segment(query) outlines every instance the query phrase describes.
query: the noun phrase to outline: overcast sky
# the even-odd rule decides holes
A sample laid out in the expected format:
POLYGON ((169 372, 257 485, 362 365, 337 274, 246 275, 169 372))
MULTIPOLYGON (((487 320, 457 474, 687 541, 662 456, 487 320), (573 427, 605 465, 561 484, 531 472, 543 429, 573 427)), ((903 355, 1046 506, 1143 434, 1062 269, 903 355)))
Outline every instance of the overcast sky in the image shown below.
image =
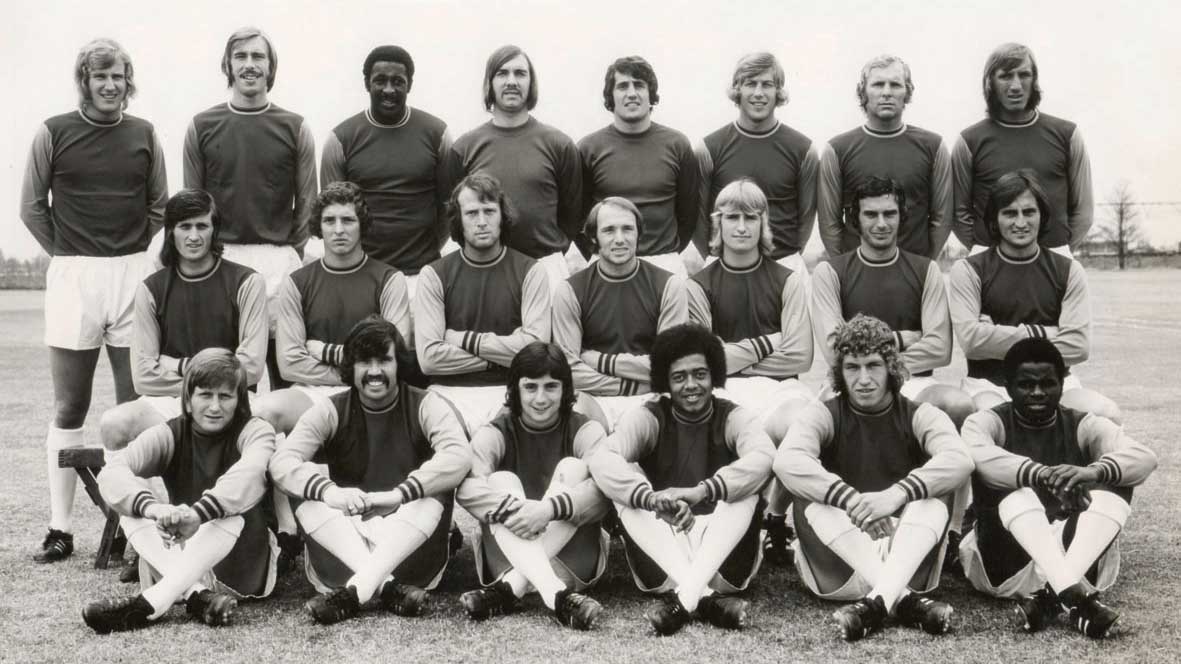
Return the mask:
MULTIPOLYGON (((986 54, 1003 41, 1029 44, 1038 59, 1045 112, 1078 122, 1092 160, 1096 202, 1105 200, 1116 181, 1127 180, 1138 200, 1181 201, 1181 43, 1177 30, 1181 12, 1171 2, 948 2, 935 9, 920 1, 739 2, 724 10, 722 2, 564 2, 550 1, 417 2, 200 1, 173 8, 171 3, 46 1, 8 3, 0 48, 10 103, 0 140, 0 210, 0 248, 6 255, 31 256, 39 249, 18 218, 20 185, 31 137, 43 119, 76 107, 71 68, 80 45, 99 35, 119 40, 133 57, 139 91, 128 112, 154 122, 165 147, 170 192, 182 187, 181 152, 184 133, 193 114, 229 97, 218 65, 226 37, 236 28, 253 23, 269 33, 279 53, 278 77, 271 100, 308 118, 319 149, 330 128, 367 105, 360 72, 364 56, 376 45, 395 42, 411 51, 417 70, 409 102, 445 119, 456 137, 486 119, 479 85, 486 56, 500 44, 517 43, 531 55, 538 71, 540 102, 534 114, 577 139, 611 121, 600 100, 605 67, 619 55, 640 54, 652 62, 659 78, 661 100, 654 117, 696 140, 735 117, 735 107, 723 96, 736 59, 751 50, 771 50, 785 63, 791 100, 779 117, 819 142, 863 122, 853 91, 863 62, 880 53, 895 53, 910 63, 917 89, 904 119, 944 135, 951 145, 958 131, 984 117, 980 80, 986 54)), ((1149 238, 1159 246, 1181 242, 1181 205, 1146 209, 1149 238)))

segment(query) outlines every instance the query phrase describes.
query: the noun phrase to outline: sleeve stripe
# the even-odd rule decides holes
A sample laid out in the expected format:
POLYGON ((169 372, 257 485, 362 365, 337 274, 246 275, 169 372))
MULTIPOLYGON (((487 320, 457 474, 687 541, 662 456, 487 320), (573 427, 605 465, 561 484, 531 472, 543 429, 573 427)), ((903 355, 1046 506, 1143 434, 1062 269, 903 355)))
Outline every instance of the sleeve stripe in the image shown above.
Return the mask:
POLYGON ((199 516, 202 522, 207 522, 217 518, 221 518, 225 515, 225 511, 214 496, 207 491, 199 500, 194 503, 192 507, 199 516))
POLYGON ((150 506, 158 502, 153 494, 148 491, 142 491, 133 498, 132 509, 133 514, 140 517, 144 517, 144 511, 150 506))
POLYGON ((303 492, 303 497, 308 500, 322 501, 326 489, 334 485, 332 481, 320 474, 316 474, 308 480, 303 492))
POLYGON ((548 500, 553 510, 555 520, 569 520, 573 515, 573 505, 572 498, 566 493, 552 495, 548 500))
POLYGON ((1030 459, 1026 459, 1019 467, 1017 473, 1017 485, 1023 487, 1037 487, 1039 476, 1044 466, 1030 459))
POLYGON ((632 507, 639 509, 648 509, 647 501, 651 497, 653 490, 649 484, 644 483, 636 486, 633 490, 629 501, 632 507))
POLYGON ((837 479, 829 488, 826 493, 824 502, 832 506, 844 509, 845 504, 852 496, 855 491, 855 489, 843 481, 837 479))

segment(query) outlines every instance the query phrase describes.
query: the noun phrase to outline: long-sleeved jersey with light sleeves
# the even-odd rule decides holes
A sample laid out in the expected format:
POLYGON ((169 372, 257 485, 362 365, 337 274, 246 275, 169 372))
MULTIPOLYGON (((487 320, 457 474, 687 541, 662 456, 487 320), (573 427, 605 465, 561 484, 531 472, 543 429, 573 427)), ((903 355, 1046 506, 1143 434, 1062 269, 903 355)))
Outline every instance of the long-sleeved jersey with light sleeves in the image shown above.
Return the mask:
POLYGON ((845 509, 849 500, 858 493, 882 491, 894 487, 901 489, 909 501, 947 495, 966 482, 973 467, 970 455, 948 416, 931 404, 916 404, 896 394, 890 406, 878 413, 866 413, 856 410, 843 395, 808 406, 793 424, 778 450, 773 471, 791 493, 806 500, 845 509))
POLYGON ((51 256, 114 257, 145 251, 154 233, 162 226, 164 209, 168 196, 164 153, 153 125, 145 120, 126 114, 110 124, 92 121, 79 109, 47 119, 37 130, 30 150, 22 185, 20 217, 43 250, 51 256))
POLYGON ((620 504, 639 509, 651 509, 652 492, 674 487, 705 486, 707 500, 693 507, 696 514, 712 513, 716 501, 730 502, 740 500, 760 490, 768 479, 775 449, 754 413, 725 399, 713 397, 710 409, 694 421, 676 412, 669 397, 660 397, 624 414, 613 432, 589 461, 593 478, 606 496, 620 504))
POLYGON ((213 347, 232 349, 246 373, 248 384, 253 386, 260 380, 265 362, 268 335, 265 284, 262 277, 252 269, 220 258, 206 274, 187 276, 170 266, 151 274, 137 289, 135 300, 134 333, 131 351, 134 383, 138 394, 154 396, 180 396, 182 379, 181 366, 162 363, 162 359, 176 360, 182 365, 199 351, 213 347))
POLYGON ((1100 472, 1100 485, 1112 488, 1132 487, 1143 483, 1157 466, 1157 457, 1149 448, 1127 436, 1122 427, 1101 416, 1059 407, 1053 419, 1045 424, 1033 425, 1018 416, 1010 402, 970 415, 964 424, 963 437, 975 462, 974 485, 974 501, 983 509, 994 509, 1010 491, 1027 486, 1036 490, 1044 505, 1049 508, 1059 503, 1039 482, 1053 465, 1095 466, 1100 472))
POLYGON ((700 171, 701 205, 694 242, 704 256, 710 232, 710 218, 717 196, 725 186, 743 177, 753 179, 767 197, 769 220, 773 241, 772 260, 803 251, 812 233, 816 211, 816 179, 818 155, 810 138, 781 122, 765 132, 752 132, 739 127, 737 122, 731 122, 705 137, 695 150, 700 171))
POLYGON ((285 279, 279 293, 276 332, 276 346, 280 371, 286 380, 305 385, 342 385, 336 367, 343 360, 343 345, 352 327, 367 316, 377 314, 394 324, 408 345, 413 346, 414 340, 406 278, 398 270, 366 256, 356 267, 345 269, 329 268, 322 260, 304 265, 285 279), (308 341, 322 342, 323 347, 317 355, 308 349, 308 341))
POLYGON ((807 277, 762 256, 756 265, 744 269, 731 268, 722 260, 715 261, 697 273, 687 282, 690 319, 714 331, 723 341, 729 375, 764 376, 779 379, 794 377, 809 371, 813 360, 813 343, 809 310, 803 280, 807 277))
MULTIPOLYGON (((510 499, 509 494, 492 486, 488 481, 488 476, 499 471, 511 472, 520 479, 527 499, 541 501, 549 486, 558 463, 564 458, 588 459, 604 441, 606 433, 599 423, 575 412, 557 422, 551 429, 542 431, 531 429, 505 408, 490 422, 479 429, 472 437, 472 470, 457 491, 457 502, 483 523, 510 499)), ((579 484, 545 498, 553 510, 555 520, 566 520, 578 525, 600 520, 610 506, 593 480, 589 477, 579 484)))
POLYGON ((307 410, 272 458, 269 470, 274 482, 288 494, 308 500, 323 500, 324 491, 331 486, 356 487, 368 492, 398 490, 404 503, 434 495, 449 502, 451 492, 467 475, 471 466, 471 448, 455 410, 442 396, 399 383, 397 400, 384 410, 377 413, 364 408, 353 388, 335 395, 307 410), (328 466, 327 476, 320 471, 321 464, 328 466))
POLYGON ((627 276, 618 278, 606 276, 595 263, 571 277, 553 294, 553 318, 554 340, 565 352, 570 362, 576 389, 598 396, 613 396, 643 394, 649 391, 650 373, 649 355, 653 341, 660 330, 689 321, 685 280, 642 260, 637 260, 635 270, 627 276))
POLYGON ((270 103, 262 109, 246 111, 234 108, 230 103, 223 103, 197 114, 187 129, 184 144, 184 181, 186 187, 202 189, 213 195, 222 219, 221 241, 237 244, 267 244, 302 247, 308 239, 309 216, 317 194, 315 146, 308 122, 301 116, 270 103))
POLYGON ((1010 259, 996 247, 959 261, 952 268, 949 279, 951 317, 954 330, 968 362, 968 376, 985 378, 999 385, 1005 385, 1002 363, 1004 356, 1012 345, 1022 339, 1035 336, 1049 339, 1060 351, 1068 367, 1081 363, 1089 357, 1091 313, 1086 276, 1080 263, 1051 251, 1042 250, 1033 258, 1021 260, 1010 259))
POLYGON ((1074 123, 1037 111, 1032 119, 1024 124, 1010 124, 991 119, 984 119, 962 131, 952 151, 952 168, 957 236, 965 246, 995 244, 982 220, 989 193, 999 178, 1006 173, 1026 168, 1034 170, 1050 201, 1051 218, 1042 222, 1050 225, 1043 246, 1054 247, 1068 244, 1077 250, 1086 237, 1093 220, 1093 195, 1090 162, 1080 131, 1074 123))
POLYGON ((487 262, 475 262, 458 250, 425 267, 420 273, 414 304, 414 321, 418 359, 423 372, 438 384, 469 386, 504 384, 507 379, 507 367, 518 352, 530 342, 551 340, 548 275, 540 263, 517 251, 506 247, 497 258, 487 262))
POLYGON ((898 232, 898 245, 904 250, 933 259, 938 256, 952 228, 953 206, 953 189, 948 149, 940 135, 912 125, 904 125, 893 132, 880 132, 862 126, 834 137, 821 149, 817 195, 818 223, 825 248, 831 257, 851 251, 859 245, 859 235, 845 218, 855 191, 871 177, 890 177, 904 190, 906 205, 904 221, 898 232))
POLYGON ((444 210, 449 193, 447 187, 446 160, 452 144, 445 122, 421 109, 407 107, 406 116, 399 122, 390 126, 377 122, 367 108, 336 126, 325 140, 321 155, 320 183, 322 188, 335 181, 350 181, 362 189, 372 222, 361 242, 367 254, 410 275, 416 275, 422 267, 439 258, 439 250, 447 236, 449 224, 444 210))
POLYGON ((952 327, 942 273, 935 262, 925 257, 901 250, 890 260, 879 262, 867 260, 858 249, 817 265, 812 278, 812 324, 826 364, 832 364, 832 350, 827 339, 836 327, 859 313, 879 318, 895 332, 919 332, 919 339, 908 345, 901 344, 901 358, 913 376, 930 375, 931 370, 949 365, 952 352, 952 327))

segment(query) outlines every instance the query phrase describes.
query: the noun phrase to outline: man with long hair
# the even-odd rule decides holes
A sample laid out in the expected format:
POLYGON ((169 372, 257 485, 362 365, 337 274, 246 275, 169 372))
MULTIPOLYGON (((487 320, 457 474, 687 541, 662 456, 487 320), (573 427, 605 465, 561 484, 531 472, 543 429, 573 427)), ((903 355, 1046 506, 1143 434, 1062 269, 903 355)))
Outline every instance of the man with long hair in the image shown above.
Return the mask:
POLYGON ((479 620, 516 610, 520 597, 535 590, 560 624, 589 631, 603 612, 598 602, 582 593, 600 579, 606 568, 609 539, 599 524, 611 507, 589 475, 586 459, 599 447, 606 435, 602 424, 574 411, 576 397, 570 368, 561 349, 550 343, 532 342, 517 353, 509 367, 505 409, 472 436, 473 470, 457 491, 457 501, 480 522, 480 533, 474 545, 477 575, 483 588, 464 593, 459 600, 471 618, 479 620))
POLYGON ((259 502, 267 492, 266 469, 274 450, 274 431, 265 421, 251 416, 246 371, 231 350, 210 347, 192 356, 182 383, 182 415, 144 431, 104 468, 97 481, 104 498, 121 516, 121 526, 139 555, 141 593, 134 596, 93 602, 83 609, 83 621, 98 633, 139 629, 160 620, 177 600, 183 600, 188 615, 210 626, 229 624, 239 598, 268 596, 275 586, 278 546, 267 528, 259 502), (159 476, 168 490, 169 503, 159 502, 147 480, 159 476))

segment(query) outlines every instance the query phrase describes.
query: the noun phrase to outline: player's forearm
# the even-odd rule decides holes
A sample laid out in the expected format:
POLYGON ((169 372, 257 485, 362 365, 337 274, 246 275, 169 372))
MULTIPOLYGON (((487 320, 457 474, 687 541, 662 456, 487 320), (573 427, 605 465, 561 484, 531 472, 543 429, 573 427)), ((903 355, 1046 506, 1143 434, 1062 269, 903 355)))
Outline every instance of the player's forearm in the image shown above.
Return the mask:
POLYGON ((498 509, 510 495, 502 490, 494 489, 489 483, 486 476, 475 476, 470 474, 459 485, 456 492, 456 502, 470 513, 472 517, 483 523, 488 523, 490 515, 498 509))
POLYGON ((192 505, 203 522, 244 513, 258 503, 266 493, 266 475, 269 463, 275 451, 275 432, 268 423, 255 419, 250 422, 240 435, 241 457, 219 477, 213 487, 206 491, 201 498, 192 505))
POLYGON ((727 374, 732 375, 745 370, 757 364, 765 358, 771 355, 774 350, 774 341, 772 337, 777 335, 766 335, 732 342, 727 342, 723 344, 726 361, 727 374))
POLYGON ((469 442, 451 405, 442 398, 430 392, 420 404, 418 415, 423 433, 430 442, 433 453, 431 457, 409 475, 396 489, 402 493, 405 503, 429 496, 434 496, 452 491, 467 477, 472 467, 473 455, 469 442))
POLYGON ((791 448, 786 442, 777 450, 772 466, 773 473, 793 495, 811 501, 841 507, 851 494, 844 487, 848 486, 836 475, 825 470, 817 458, 813 457, 798 449, 791 448))
MULTIPOLYGON (((429 339, 420 335, 417 340, 416 351, 420 365, 424 373, 431 376, 440 375, 454 375, 478 372, 489 368, 490 363, 472 352, 469 352, 459 345, 450 343, 443 339, 429 339)), ((457 334, 475 337, 477 333, 465 332, 455 332, 457 334)), ((447 335, 455 331, 448 330, 443 335, 447 335)))
POLYGON ((949 417, 937 408, 929 404, 922 404, 916 411, 912 421, 912 427, 928 457, 927 461, 896 483, 906 493, 909 500, 919 500, 934 496, 946 495, 962 485, 969 477, 974 467, 971 456, 949 417))
POLYGON ((614 451, 604 447, 590 457, 588 464, 595 483, 606 497, 616 503, 640 509, 650 509, 645 500, 652 495, 651 485, 645 476, 634 466, 614 451))
POLYGON ((300 417, 293 429, 277 447, 268 464, 268 472, 277 486, 290 496, 319 500, 318 494, 314 491, 315 485, 324 482, 313 482, 321 473, 313 461, 325 442, 334 437, 336 426, 336 414, 333 406, 321 403, 310 408, 300 417))

